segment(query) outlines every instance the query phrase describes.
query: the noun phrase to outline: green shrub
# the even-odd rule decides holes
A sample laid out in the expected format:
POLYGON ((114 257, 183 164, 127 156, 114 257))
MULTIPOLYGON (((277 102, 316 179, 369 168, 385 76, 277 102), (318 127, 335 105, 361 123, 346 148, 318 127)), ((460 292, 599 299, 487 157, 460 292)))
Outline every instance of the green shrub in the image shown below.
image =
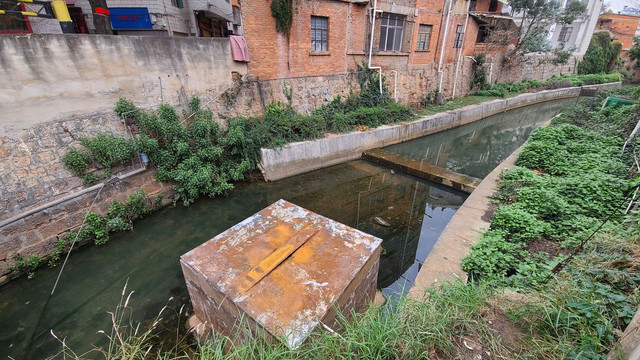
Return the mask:
MULTIPOLYGON (((141 188, 136 192, 132 193, 126 203, 127 211, 130 218, 135 218, 142 217, 149 213, 149 199, 143 188, 141 188)), ((122 208, 118 208, 117 211, 120 212, 122 208)))
POLYGON ((116 135, 108 134, 101 134, 91 137, 81 137, 81 144, 88 149, 93 160, 100 164, 103 168, 108 169, 117 164, 129 161, 135 153, 135 146, 133 141, 116 135))
POLYGON ((109 232, 121 232, 128 231, 132 230, 132 224, 118 217, 113 218, 107 219, 107 227, 109 232))
POLYGON ((63 157, 63 163, 67 169, 71 171, 75 176, 82 177, 85 173, 89 166, 91 162, 90 156, 85 152, 72 147, 63 157))
POLYGON ((100 178, 99 176, 93 173, 86 173, 83 177, 82 175, 83 185, 89 185, 94 183, 98 181, 100 178))
POLYGON ((96 245, 102 245, 108 242, 109 238, 109 233, 107 225, 107 219, 101 215, 93 212, 90 212, 84 215, 85 226, 80 232, 79 237, 83 239, 93 240, 96 245))

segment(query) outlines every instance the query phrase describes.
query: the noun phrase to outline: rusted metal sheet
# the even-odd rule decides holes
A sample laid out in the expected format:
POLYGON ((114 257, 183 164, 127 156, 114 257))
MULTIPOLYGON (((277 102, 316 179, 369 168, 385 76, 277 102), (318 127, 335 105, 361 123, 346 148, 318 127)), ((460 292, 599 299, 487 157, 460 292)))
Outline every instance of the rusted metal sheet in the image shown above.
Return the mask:
POLYGON ((359 311, 375 295, 381 239, 344 225, 283 200, 280 200, 182 256, 181 264, 195 313, 200 320, 212 325, 217 331, 240 340, 247 334, 238 330, 247 325, 253 336, 262 336, 268 339, 280 338, 291 348, 297 347, 321 322, 333 327, 337 308, 348 317, 351 310, 359 311))

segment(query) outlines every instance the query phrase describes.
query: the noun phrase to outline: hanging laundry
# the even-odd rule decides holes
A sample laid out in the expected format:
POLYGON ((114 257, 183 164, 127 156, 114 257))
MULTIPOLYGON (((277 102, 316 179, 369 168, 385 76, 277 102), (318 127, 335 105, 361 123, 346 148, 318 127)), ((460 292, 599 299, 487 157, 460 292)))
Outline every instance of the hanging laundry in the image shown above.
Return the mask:
POLYGON ((231 49, 233 60, 239 62, 250 62, 248 47, 245 39, 243 36, 231 35, 229 37, 230 39, 231 49))

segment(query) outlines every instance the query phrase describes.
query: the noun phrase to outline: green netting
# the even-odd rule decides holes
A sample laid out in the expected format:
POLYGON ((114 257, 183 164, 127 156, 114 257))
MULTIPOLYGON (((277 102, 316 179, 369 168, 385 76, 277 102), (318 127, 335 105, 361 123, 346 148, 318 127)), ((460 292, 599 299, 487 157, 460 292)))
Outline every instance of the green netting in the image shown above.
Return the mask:
POLYGON ((607 100, 604 107, 609 107, 616 108, 622 106, 632 105, 635 103, 634 101, 616 97, 610 96, 607 100))

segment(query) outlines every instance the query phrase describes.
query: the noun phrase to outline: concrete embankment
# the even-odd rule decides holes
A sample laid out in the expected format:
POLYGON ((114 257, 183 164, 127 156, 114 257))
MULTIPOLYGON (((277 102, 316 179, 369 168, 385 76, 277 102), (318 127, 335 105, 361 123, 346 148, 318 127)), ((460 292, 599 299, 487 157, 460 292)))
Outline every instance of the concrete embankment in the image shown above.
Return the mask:
MULTIPOLYGON (((272 181, 307 172, 358 158, 362 155, 363 151, 386 146, 402 142, 470 123, 495 114, 512 109, 547 101, 578 96, 580 92, 580 87, 567 88, 541 91, 536 93, 529 93, 506 99, 498 99, 475 105, 466 106, 456 110, 432 115, 417 120, 394 125, 386 125, 363 132, 355 132, 326 137, 326 138, 289 144, 279 149, 261 149, 261 161, 260 166, 266 180, 272 181)), ((604 89, 619 87, 621 82, 589 86, 604 89)))
POLYGON ((490 226, 493 210, 490 198, 497 189, 500 173, 507 168, 514 167, 520 152, 525 145, 523 145, 514 152, 489 174, 476 188, 454 215, 442 232, 428 256, 425 260, 409 293, 411 297, 417 299, 423 296, 424 288, 443 281, 450 281, 459 279, 466 283, 467 275, 462 269, 461 260, 471 251, 471 246, 477 242, 482 231, 490 226))

